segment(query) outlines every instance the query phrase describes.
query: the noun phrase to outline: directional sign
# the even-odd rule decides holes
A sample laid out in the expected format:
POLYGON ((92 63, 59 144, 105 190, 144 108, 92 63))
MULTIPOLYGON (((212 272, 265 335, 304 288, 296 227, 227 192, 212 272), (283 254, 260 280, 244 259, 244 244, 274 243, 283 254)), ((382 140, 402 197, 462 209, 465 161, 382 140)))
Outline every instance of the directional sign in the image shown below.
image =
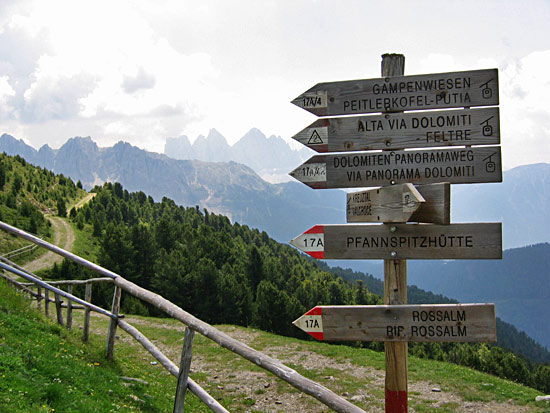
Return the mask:
POLYGON ((460 110, 429 111, 402 113, 390 113, 382 115, 373 115, 319 119, 292 137, 299 142, 320 153, 329 152, 340 152, 385 149, 420 148, 432 147, 500 144, 499 109, 496 107, 460 110))
POLYGON ((363 191, 347 194, 347 222, 407 222, 412 214, 416 211, 425 200, 417 189, 411 184, 404 184, 400 185, 392 186, 366 191, 363 191))
POLYGON ((290 173, 294 178, 315 189, 328 188, 372 187, 393 185, 399 183, 413 183, 417 184, 442 182, 461 183, 502 182, 501 154, 500 147, 496 146, 487 147, 478 147, 432 150, 406 151, 366 152, 320 155, 314 156, 290 173))
POLYGON ((318 340, 337 341, 400 341, 433 342, 496 342, 496 322, 494 304, 444 304, 439 305, 391 305, 369 306, 317 306, 292 323, 318 340))
POLYGON ((409 76, 399 76, 383 78, 345 81, 326 83, 319 83, 293 100, 292 103, 318 116, 347 115, 367 113, 431 109, 498 105, 499 101, 498 90, 498 69, 493 69, 482 70, 409 76))
POLYGON ((364 191, 355 192, 347 194, 347 223, 372 222, 405 222, 409 221, 431 223, 450 224, 450 183, 445 183, 415 186, 409 183, 398 185, 390 186, 364 191))
POLYGON ((464 224, 438 225, 410 224, 388 224, 374 225, 362 224, 340 225, 317 225, 290 241, 291 244, 315 258, 322 259, 502 259, 502 234, 501 223, 468 223, 464 224))

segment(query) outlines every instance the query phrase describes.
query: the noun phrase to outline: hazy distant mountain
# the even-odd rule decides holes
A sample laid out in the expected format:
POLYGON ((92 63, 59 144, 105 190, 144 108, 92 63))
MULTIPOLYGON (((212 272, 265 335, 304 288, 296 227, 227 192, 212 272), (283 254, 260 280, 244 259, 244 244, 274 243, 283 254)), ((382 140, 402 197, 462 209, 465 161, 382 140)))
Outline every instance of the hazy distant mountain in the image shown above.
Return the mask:
POLYGON ((274 183, 289 181, 288 173, 310 157, 313 152, 305 147, 299 150, 293 150, 282 138, 274 136, 267 137, 257 129, 253 128, 232 146, 228 145, 226 139, 216 130, 212 129, 207 137, 200 135, 191 146, 187 136, 183 136, 166 139, 164 154, 176 159, 187 160, 193 159, 212 162, 222 162, 233 161, 247 165, 265 180, 274 183))
POLYGON ((451 195, 452 204, 451 215, 451 222, 503 222, 503 242, 506 248, 518 247, 530 244, 550 241, 550 163, 540 163, 517 167, 504 172, 502 183, 492 184, 453 185, 451 195))
POLYGON ((501 318, 523 329, 532 337, 550 349, 550 325, 547 318, 550 313, 550 244, 545 243, 526 247, 512 249, 504 251, 503 260, 441 261, 409 261, 408 270, 409 283, 434 292, 453 297, 462 302, 495 302, 497 313, 501 318))

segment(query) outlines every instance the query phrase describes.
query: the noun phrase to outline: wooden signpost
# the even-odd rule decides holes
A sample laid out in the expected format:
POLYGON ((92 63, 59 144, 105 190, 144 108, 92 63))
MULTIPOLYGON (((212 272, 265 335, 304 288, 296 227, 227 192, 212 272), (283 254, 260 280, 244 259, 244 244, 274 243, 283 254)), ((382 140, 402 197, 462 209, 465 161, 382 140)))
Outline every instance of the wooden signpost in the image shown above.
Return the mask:
POLYGON ((316 225, 290 241, 292 245, 312 256, 319 259, 480 259, 502 259, 501 228, 501 223, 469 223, 444 225, 402 224, 362 225, 316 225))
POLYGON ((361 152, 349 154, 344 153, 321 155, 314 156, 289 174, 293 177, 314 189, 327 188, 344 188, 385 186, 400 183, 408 183, 423 184, 444 182, 455 183, 477 183, 502 182, 501 152, 499 146, 480 147, 407 151, 402 150, 381 152, 361 152))
POLYGON ((348 223, 399 222, 422 222, 444 224, 450 224, 450 183, 444 183, 416 186, 409 183, 405 184, 383 187, 376 189, 347 193, 346 214, 348 223))
POLYGON ((294 136, 295 140, 320 153, 413 148, 470 145, 487 145, 500 143, 499 113, 498 106, 487 108, 404 113, 390 113, 379 115, 327 118, 317 120, 294 136))
POLYGON ((319 340, 385 341, 386 371, 385 388, 386 412, 403 413, 407 411, 407 341, 442 342, 496 341, 494 304, 407 305, 407 259, 498 259, 502 257, 501 223, 450 224, 450 184, 502 182, 499 116, 498 102, 498 71, 493 69, 409 76, 404 76, 404 55, 382 55, 382 78, 317 84, 291 102, 318 116, 361 115, 319 119, 295 135, 294 139, 319 152, 341 152, 314 156, 289 174, 313 189, 330 188, 381 187, 347 194, 347 222, 362 223, 347 225, 316 225, 293 239, 291 244, 317 259, 384 259, 384 306, 317 306, 293 323, 319 340), (427 224, 406 224, 410 221, 427 224), (431 110, 457 108, 453 110, 431 110))
POLYGON ((390 341, 443 342, 479 342, 496 341, 496 322, 494 304, 456 304, 444 305, 388 305, 366 306, 319 306, 315 307, 292 323, 318 340, 337 341, 390 341))
POLYGON ((498 69, 488 69, 471 71, 409 76, 395 76, 389 75, 382 78, 320 83, 316 85, 293 100, 292 103, 318 116, 348 115, 364 113, 389 112, 446 108, 452 108, 499 105, 498 86, 498 69))

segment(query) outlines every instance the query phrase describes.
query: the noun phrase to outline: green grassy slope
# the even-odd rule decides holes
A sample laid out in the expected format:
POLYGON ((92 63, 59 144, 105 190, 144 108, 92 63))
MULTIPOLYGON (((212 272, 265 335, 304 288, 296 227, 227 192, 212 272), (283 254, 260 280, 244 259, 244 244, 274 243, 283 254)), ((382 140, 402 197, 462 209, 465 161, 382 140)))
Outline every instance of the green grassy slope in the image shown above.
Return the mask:
MULTIPOLYGON (((108 319, 93 316, 91 342, 87 345, 80 343, 81 312, 75 315, 73 333, 59 326, 28 307, 30 303, 0 280, 0 411, 21 412, 98 412, 121 411, 158 412, 172 410, 176 380, 162 369, 142 347, 119 329, 115 347, 115 363, 106 362, 103 355, 108 319), (121 375, 146 380, 149 384, 130 383, 122 380, 121 375)), ((222 325, 220 329, 258 349, 282 360, 305 376, 319 382, 368 411, 383 411, 384 354, 370 350, 298 340, 241 327, 222 325)), ((467 406, 477 411, 550 411, 546 404, 533 401, 541 392, 457 365, 409 357, 409 384, 410 406, 417 412, 453 412, 467 406)), ((194 343, 191 377, 213 395, 230 411, 287 411, 292 408, 307 412, 329 411, 314 399, 300 394, 292 387, 198 334, 194 343)), ((183 337, 181 324, 174 320, 143 317, 128 317, 128 321, 156 343, 174 362, 178 362, 183 337)), ((209 411, 194 396, 188 394, 186 408, 190 411, 209 411)))

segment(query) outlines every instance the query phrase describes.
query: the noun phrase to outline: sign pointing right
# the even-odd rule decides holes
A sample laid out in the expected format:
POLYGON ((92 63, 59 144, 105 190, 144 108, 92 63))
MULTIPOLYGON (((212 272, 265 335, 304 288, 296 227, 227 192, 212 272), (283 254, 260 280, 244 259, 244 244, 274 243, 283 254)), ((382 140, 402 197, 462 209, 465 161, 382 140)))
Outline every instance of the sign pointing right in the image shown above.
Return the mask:
POLYGON ((406 222, 410 221, 427 223, 450 224, 450 183, 442 183, 416 186, 412 184, 405 184, 383 187, 377 189, 355 192, 347 194, 347 223, 359 223, 406 222))

